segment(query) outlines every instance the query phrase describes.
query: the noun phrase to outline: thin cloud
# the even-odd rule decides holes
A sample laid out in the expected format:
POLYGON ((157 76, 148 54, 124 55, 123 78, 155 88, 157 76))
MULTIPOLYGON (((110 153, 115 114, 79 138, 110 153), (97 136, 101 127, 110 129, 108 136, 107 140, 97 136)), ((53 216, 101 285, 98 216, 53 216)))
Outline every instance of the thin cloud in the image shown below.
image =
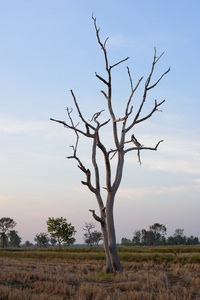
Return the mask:
POLYGON ((132 199, 134 198, 139 199, 147 197, 165 195, 177 195, 188 192, 189 190, 193 191, 200 192, 200 188, 198 184, 196 185, 181 186, 171 187, 164 187, 158 188, 160 187, 134 188, 120 188, 117 195, 120 198, 132 199))
POLYGON ((170 158, 162 159, 158 159, 153 161, 151 160, 146 161, 145 164, 152 169, 157 170, 172 172, 179 172, 197 175, 200 175, 200 172, 198 164, 193 160, 179 159, 176 157, 177 158, 173 158, 169 159, 170 158))
MULTIPOLYGON (((187 136, 187 138, 183 137, 178 137, 170 135, 165 136, 164 143, 161 144, 158 149, 158 152, 153 155, 147 151, 141 151, 141 158, 144 163, 145 167, 148 167, 153 170, 159 170, 171 172, 182 172, 196 175, 200 175, 200 167, 199 169, 200 161, 200 154, 198 149, 200 148, 200 141, 196 139, 196 140, 187 136)), ((145 134, 140 134, 140 141, 144 142, 144 145, 155 147, 152 141, 160 140, 160 135, 145 134)), ((136 162, 136 155, 127 155, 126 159, 126 163, 132 164, 136 162)))
POLYGON ((168 35, 160 35, 142 36, 135 38, 131 37, 120 34, 115 36, 109 37, 108 43, 108 47, 111 48, 119 48, 126 47, 140 49, 144 49, 144 47, 152 44, 152 40, 153 41, 157 43, 161 43, 163 44, 165 43, 174 45, 188 43, 191 41, 188 39, 181 39, 177 37, 173 37, 168 35))
POLYGON ((122 35, 118 35, 110 38, 109 39, 108 47, 110 48, 127 47, 136 47, 136 48, 140 47, 140 48, 144 46, 144 44, 141 40, 132 38, 133 37, 127 37, 122 35))
POLYGON ((1 119, 0 122, 0 133, 15 133, 13 134, 28 132, 33 131, 37 131, 42 130, 46 128, 46 123, 41 121, 24 121, 5 119, 1 119))

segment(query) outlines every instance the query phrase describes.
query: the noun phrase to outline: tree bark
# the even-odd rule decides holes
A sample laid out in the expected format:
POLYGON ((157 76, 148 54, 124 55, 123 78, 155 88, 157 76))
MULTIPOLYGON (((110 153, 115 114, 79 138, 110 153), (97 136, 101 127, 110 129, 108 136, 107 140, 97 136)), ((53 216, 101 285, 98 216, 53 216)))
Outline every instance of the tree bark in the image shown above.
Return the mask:
POLYGON ((111 260, 113 271, 122 273, 123 271, 123 269, 118 255, 116 243, 116 238, 114 222, 113 209, 114 201, 114 197, 113 193, 108 193, 108 196, 106 208, 107 211, 106 216, 107 223, 108 239, 108 246, 111 260))
POLYGON ((99 209, 101 213, 101 217, 99 217, 96 215, 94 210, 90 210, 92 213, 95 220, 101 223, 101 229, 103 238, 103 242, 106 258, 106 266, 104 267, 104 271, 107 273, 111 273, 113 272, 113 268, 110 256, 108 241, 108 236, 106 218, 106 210, 104 206, 103 208, 103 202, 100 196, 101 195, 96 194, 98 205, 99 203, 99 209))
POLYGON ((3 233, 2 236, 2 248, 5 248, 7 243, 7 237, 5 233, 3 233))
POLYGON ((108 234, 107 229, 106 222, 103 224, 102 222, 101 227, 103 239, 104 248, 106 257, 106 266, 104 267, 104 271, 107 273, 111 273, 115 270, 113 270, 113 266, 111 260, 110 252, 109 251, 108 238, 108 234))

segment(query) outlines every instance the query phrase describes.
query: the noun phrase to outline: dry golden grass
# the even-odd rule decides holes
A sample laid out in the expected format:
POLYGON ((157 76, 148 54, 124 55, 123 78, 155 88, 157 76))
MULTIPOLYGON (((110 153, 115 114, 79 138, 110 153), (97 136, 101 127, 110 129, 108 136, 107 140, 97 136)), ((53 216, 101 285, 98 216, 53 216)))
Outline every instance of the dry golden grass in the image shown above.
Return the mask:
POLYGON ((1 268, 0 275, 0 299, 5 300, 56 300, 60 299, 89 300, 121 300, 125 299, 136 300, 179 300, 200 299, 200 264, 186 264, 186 265, 167 263, 159 264, 152 262, 123 262, 124 274, 106 274, 102 272, 105 261, 91 261, 55 259, 8 258, 6 257, 0 257, 0 264, 1 268))

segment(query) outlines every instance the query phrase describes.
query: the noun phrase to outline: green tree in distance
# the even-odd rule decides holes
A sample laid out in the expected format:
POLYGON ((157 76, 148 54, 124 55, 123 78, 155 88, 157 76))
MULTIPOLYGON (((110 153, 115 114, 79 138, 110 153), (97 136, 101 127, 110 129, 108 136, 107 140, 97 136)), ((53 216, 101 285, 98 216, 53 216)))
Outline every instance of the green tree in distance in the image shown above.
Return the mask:
POLYGON ((9 236, 9 241, 8 245, 11 247, 19 247, 22 239, 21 238, 18 234, 18 232, 14 230, 11 230, 9 233, 8 238, 9 236))
POLYGON ((13 219, 8 217, 5 217, 0 219, 0 234, 2 242, 2 248, 5 248, 6 245, 8 240, 8 235, 11 229, 16 226, 16 221, 15 223, 13 219))
POLYGON ((141 244, 141 240, 142 234, 140 230, 135 230, 134 234, 135 234, 132 240, 132 244, 135 245, 140 245, 141 244))
POLYGON ((131 240, 126 238, 122 238, 121 240, 121 244, 124 246, 131 246, 132 245, 132 241, 131 240))
POLYGON ((25 247, 32 247, 33 245, 28 239, 25 243, 25 247))
POLYGON ((46 220, 48 232, 52 238, 55 238, 58 243, 59 247, 59 252, 61 248, 61 243, 63 242, 69 245, 73 244, 75 242, 75 238, 73 237, 76 232, 75 227, 70 224, 72 223, 67 223, 67 219, 62 217, 58 218, 49 217, 47 221, 46 220))
POLYGON ((37 244, 37 246, 42 247, 47 247, 48 243, 49 243, 49 239, 47 233, 39 233, 41 234, 36 234, 35 238, 34 239, 34 240, 37 244))
POLYGON ((149 227, 150 231, 154 232, 153 233, 153 244, 154 246, 157 245, 161 244, 162 238, 166 235, 167 229, 163 224, 158 223, 154 223, 153 225, 149 227))

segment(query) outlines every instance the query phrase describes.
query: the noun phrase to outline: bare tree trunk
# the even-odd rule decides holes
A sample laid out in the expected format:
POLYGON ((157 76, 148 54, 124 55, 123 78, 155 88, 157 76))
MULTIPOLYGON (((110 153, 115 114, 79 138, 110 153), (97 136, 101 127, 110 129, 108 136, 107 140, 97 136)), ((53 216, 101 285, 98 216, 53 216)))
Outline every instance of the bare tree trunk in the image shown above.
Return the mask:
POLYGON ((5 233, 3 233, 2 236, 2 248, 5 248, 7 245, 7 237, 5 233))
POLYGON ((96 194, 97 199, 99 206, 99 208, 101 213, 101 217, 99 217, 96 215, 94 210, 89 210, 92 212, 93 216, 93 218, 97 221, 101 223, 101 229, 103 238, 103 242, 106 258, 106 265, 104 268, 105 272, 108 273, 113 272, 113 268, 110 256, 108 240, 108 234, 107 229, 106 216, 105 207, 103 207, 103 203, 101 198, 100 195, 96 194))
POLYGON ((106 212, 107 226, 108 235, 109 247, 109 251, 112 265, 113 271, 122 273, 123 271, 123 269, 118 255, 116 243, 116 236, 115 231, 114 220, 113 211, 114 197, 112 193, 108 193, 107 206, 106 205, 107 214, 106 212))
POLYGON ((103 238, 103 242, 106 258, 106 266, 104 267, 104 271, 107 273, 112 273, 114 271, 113 268, 110 255, 108 241, 108 235, 106 223, 102 224, 101 225, 102 234, 103 238))

